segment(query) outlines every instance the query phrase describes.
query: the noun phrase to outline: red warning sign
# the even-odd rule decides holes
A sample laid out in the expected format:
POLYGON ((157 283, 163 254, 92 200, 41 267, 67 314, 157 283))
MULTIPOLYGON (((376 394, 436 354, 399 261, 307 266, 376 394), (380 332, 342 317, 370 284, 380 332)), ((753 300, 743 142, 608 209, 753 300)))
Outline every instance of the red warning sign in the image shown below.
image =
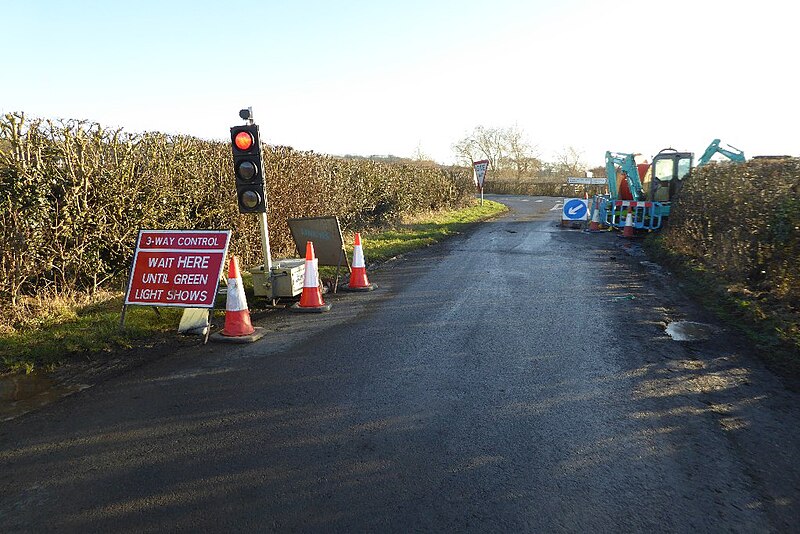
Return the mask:
POLYGON ((126 305, 140 305, 213 308, 231 234, 230 230, 140 230, 125 300, 126 305))

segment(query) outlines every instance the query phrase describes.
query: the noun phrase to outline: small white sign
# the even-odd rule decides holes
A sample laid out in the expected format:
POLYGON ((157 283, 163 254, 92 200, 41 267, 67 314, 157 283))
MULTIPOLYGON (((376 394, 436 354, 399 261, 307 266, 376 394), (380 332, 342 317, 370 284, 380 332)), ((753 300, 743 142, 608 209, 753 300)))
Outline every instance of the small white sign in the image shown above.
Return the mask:
POLYGON ((606 183, 606 178, 575 177, 568 177, 568 184, 594 185, 602 185, 606 183))

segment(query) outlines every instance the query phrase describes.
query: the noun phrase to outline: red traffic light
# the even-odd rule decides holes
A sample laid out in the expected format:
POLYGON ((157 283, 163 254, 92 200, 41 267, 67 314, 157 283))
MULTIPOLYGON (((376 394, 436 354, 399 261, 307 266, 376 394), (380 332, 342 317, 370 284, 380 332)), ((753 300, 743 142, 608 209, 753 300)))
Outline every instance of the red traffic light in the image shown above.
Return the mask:
POLYGON ((266 213, 266 193, 263 172, 263 159, 261 153, 261 145, 258 125, 250 124, 231 127, 231 144, 239 213, 266 213))
POLYGON ((234 142, 237 148, 242 151, 247 151, 251 149, 253 145, 254 141, 252 134, 246 131, 241 131, 235 135, 234 142))

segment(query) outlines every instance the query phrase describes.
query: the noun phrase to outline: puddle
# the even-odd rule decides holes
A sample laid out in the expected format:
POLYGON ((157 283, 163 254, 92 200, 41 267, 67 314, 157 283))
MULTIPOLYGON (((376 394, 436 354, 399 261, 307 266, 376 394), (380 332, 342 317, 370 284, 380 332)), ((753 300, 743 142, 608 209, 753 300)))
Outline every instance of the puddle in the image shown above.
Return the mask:
POLYGON ((639 264, 644 267, 651 270, 659 272, 663 271, 663 267, 655 263, 648 261, 644 260, 646 261, 640 261, 639 264))
POLYGON ((711 325, 688 321, 676 321, 668 324, 665 331, 673 340, 680 341, 697 341, 710 339, 715 330, 711 325))
POLYGON ((35 374, 27 375, 16 375, 0 378, 0 421, 6 421, 46 405, 61 398, 89 387, 88 385, 82 384, 60 385, 51 379, 35 374))

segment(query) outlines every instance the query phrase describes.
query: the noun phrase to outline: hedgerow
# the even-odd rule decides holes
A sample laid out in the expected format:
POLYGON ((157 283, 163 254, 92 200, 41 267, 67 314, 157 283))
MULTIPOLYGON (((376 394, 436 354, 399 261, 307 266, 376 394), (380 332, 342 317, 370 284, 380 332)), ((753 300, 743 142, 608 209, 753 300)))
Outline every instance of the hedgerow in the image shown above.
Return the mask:
MULTIPOLYGON (((245 265, 259 263, 261 256, 258 217, 238 213, 229 143, 155 132, 131 133, 87 121, 30 119, 20 112, 0 117, 0 304, 13 306, 20 297, 46 289, 53 293, 121 288, 131 261, 137 232, 141 228, 180 229, 233 229, 231 252, 239 256, 245 265)), ((268 195, 271 248, 274 254, 292 255, 295 251, 286 220, 293 217, 338 216, 345 230, 383 224, 405 214, 464 205, 474 192, 469 169, 382 163, 368 160, 347 160, 285 147, 264 147, 264 161, 268 195)))

